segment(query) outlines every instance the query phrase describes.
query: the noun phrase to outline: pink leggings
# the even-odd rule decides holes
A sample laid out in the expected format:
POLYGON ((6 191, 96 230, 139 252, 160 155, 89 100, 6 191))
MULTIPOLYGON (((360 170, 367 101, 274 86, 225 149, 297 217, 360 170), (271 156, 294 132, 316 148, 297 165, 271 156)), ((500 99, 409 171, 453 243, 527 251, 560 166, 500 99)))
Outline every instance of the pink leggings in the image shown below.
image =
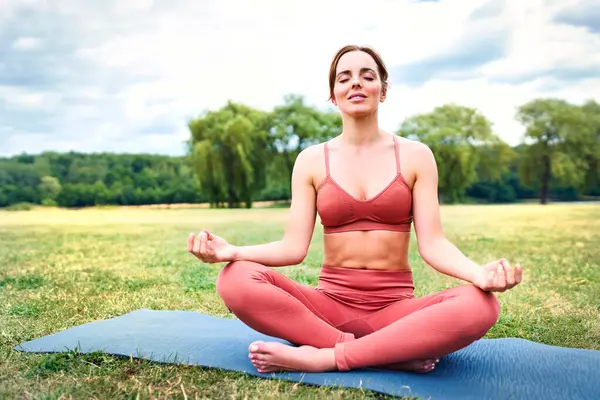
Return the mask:
POLYGON ((238 261, 229 264, 222 269, 217 280, 217 291, 227 307, 242 321, 255 330, 267 335, 281 338, 297 345, 308 345, 320 348, 333 348, 337 366, 340 371, 367 367, 394 368, 394 364, 418 359, 438 358, 465 347, 485 335, 498 319, 500 307, 495 296, 470 284, 452 288, 415 299, 412 271, 390 271, 337 268, 324 265, 321 270, 318 287, 312 288, 301 284, 269 268, 253 262, 238 261))

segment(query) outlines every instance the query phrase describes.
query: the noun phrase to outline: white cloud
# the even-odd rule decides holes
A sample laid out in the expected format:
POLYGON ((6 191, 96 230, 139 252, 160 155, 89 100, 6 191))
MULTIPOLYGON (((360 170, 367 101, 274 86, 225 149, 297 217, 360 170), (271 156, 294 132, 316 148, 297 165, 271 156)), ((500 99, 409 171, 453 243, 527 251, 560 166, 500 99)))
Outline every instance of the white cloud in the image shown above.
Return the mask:
POLYGON ((60 93, 42 91, 38 91, 9 86, 0 86, 0 99, 3 99, 8 105, 25 109, 40 109, 46 107, 52 107, 60 102, 60 93))
POLYGON ((44 43, 27 26, 18 24, 16 10, 0 2, 0 13, 6 21, 13 19, 18 34, 11 43, 14 51, 46 49, 50 43, 76 42, 76 48, 62 48, 79 66, 69 69, 59 53, 51 65, 30 64, 37 68, 61 68, 72 73, 60 75, 60 86, 37 87, 33 80, 18 87, 0 82, 0 102, 31 111, 44 110, 50 130, 41 130, 22 121, 0 135, 0 153, 9 154, 47 150, 163 152, 169 154, 182 154, 188 119, 207 109, 218 109, 229 99, 267 110, 280 103, 286 93, 302 93, 313 106, 327 107, 327 75, 330 61, 336 50, 347 43, 370 44, 380 51, 391 70, 425 61, 432 72, 422 87, 393 79, 388 101, 381 108, 381 123, 386 130, 396 130, 404 117, 450 102, 479 108, 494 124, 495 131, 511 144, 517 144, 523 129, 514 119, 517 106, 534 98, 557 96, 576 102, 600 96, 600 76, 589 72, 600 66, 600 37, 584 28, 553 21, 555 14, 569 8, 570 0, 541 1, 502 0, 447 0, 439 2, 337 0, 333 1, 223 0, 157 2, 146 0, 87 3, 67 0, 27 6, 48 20, 64 14, 80 22, 69 37, 43 37, 44 43), (503 57, 476 58, 470 63, 443 64, 451 57, 477 56, 469 52, 476 39, 498 38, 492 45, 505 52, 503 57), (436 73, 450 67, 462 69, 459 81, 449 78, 458 75, 436 73))
POLYGON ((40 42, 39 38, 33 37, 20 37, 14 42, 13 43, 12 48, 18 50, 31 50, 36 48, 40 46, 40 42))
POLYGON ((121 1, 117 3, 115 9, 115 13, 120 16, 125 15, 132 15, 139 12, 147 11, 153 6, 154 2, 153 0, 128 0, 126 1, 121 1))
POLYGON ((525 74, 528 75, 551 69, 570 67, 597 67, 600 71, 600 36, 592 34, 584 28, 552 22, 554 15, 565 7, 548 5, 538 1, 532 2, 508 2, 508 10, 507 17, 510 18, 512 37, 509 57, 488 64, 479 70, 488 77, 509 78, 517 78, 525 74))
MULTIPOLYGON (((515 86, 507 83, 490 83, 484 78, 461 81, 431 81, 419 88, 397 87, 388 95, 388 101, 383 107, 381 114, 382 123, 389 129, 395 129, 399 121, 414 114, 428 112, 435 107, 452 102, 480 110, 493 124, 492 129, 511 145, 519 143, 524 132, 522 127, 515 119, 518 106, 538 97, 544 96, 544 87, 553 83, 554 79, 550 78, 539 79, 515 86)), ((600 88, 600 78, 596 78, 574 83, 556 90, 551 95, 580 105, 584 99, 598 98, 598 88, 600 88)))

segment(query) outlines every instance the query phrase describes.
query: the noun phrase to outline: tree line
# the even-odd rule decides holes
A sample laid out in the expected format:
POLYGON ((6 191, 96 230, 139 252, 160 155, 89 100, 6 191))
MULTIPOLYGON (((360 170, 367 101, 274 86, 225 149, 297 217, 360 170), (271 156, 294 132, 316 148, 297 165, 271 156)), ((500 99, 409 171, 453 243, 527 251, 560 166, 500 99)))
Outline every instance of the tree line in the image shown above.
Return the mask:
POLYGON ((79 207, 98 205, 133 205, 175 203, 191 203, 207 201, 201 194, 195 174, 185 157, 176 157, 149 155, 142 154, 138 155, 102 153, 95 154, 46 152, 38 155, 30 155, 24 154, 0 160, 0 206, 6 206, 22 203, 79 207))
MULTIPOLYGON (((264 200, 289 200, 291 174, 296 156, 307 147, 330 139, 341 133, 341 118, 337 112, 319 110, 306 104, 302 96, 287 95, 283 103, 268 112, 230 101, 219 109, 205 111, 188 123, 190 134, 187 154, 179 157, 142 154, 97 153, 93 154, 47 152, 36 155, 23 154, 0 159, 0 207, 24 203, 78 207, 97 205, 128 205, 194 203, 208 202, 213 207, 251 207, 253 202, 264 200)), ((543 205, 550 200, 579 200, 600 195, 600 105, 593 100, 576 106, 560 99, 537 99, 518 107, 515 117, 525 128, 526 132, 520 145, 511 147, 494 133, 491 122, 478 110, 455 104, 445 104, 429 112, 412 116, 403 121, 395 134, 423 142, 431 148, 438 164, 440 198, 445 204, 471 201, 510 202, 537 198, 543 205)))

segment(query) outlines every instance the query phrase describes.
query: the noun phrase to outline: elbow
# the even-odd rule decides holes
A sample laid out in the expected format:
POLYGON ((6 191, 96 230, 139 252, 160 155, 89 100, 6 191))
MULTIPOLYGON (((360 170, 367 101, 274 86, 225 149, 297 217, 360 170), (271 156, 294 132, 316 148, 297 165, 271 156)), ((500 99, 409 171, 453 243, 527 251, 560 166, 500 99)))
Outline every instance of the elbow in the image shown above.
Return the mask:
POLYGON ((291 263, 292 265, 296 265, 302 263, 305 258, 306 258, 306 254, 300 254, 293 257, 292 256, 291 263))
POLYGON ((292 265, 300 264, 306 257, 308 253, 308 246, 305 246, 292 243, 287 243, 284 240, 284 246, 285 250, 284 250, 287 256, 287 264, 292 265))
POLYGON ((305 251, 301 251, 297 250, 294 252, 287 253, 289 254, 289 259, 288 261, 290 265, 296 265, 302 263, 302 261, 306 258, 307 254, 307 252, 305 251))
POLYGON ((436 238, 432 239, 419 241, 418 247, 418 251, 423 260, 430 265, 434 262, 435 257, 440 254, 441 250, 438 245, 441 241, 442 238, 436 238))
POLYGON ((431 253, 430 247, 426 246, 423 246, 419 245, 418 250, 421 257, 426 263, 430 264, 431 256, 430 257, 431 253))

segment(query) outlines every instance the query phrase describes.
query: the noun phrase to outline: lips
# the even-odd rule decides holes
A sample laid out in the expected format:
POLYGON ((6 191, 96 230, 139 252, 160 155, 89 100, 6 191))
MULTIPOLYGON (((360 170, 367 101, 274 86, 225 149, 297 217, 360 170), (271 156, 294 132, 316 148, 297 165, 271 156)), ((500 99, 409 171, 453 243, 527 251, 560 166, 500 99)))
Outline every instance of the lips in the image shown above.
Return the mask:
POLYGON ((353 94, 347 98, 350 100, 358 99, 362 99, 366 98, 366 96, 362 94, 358 93, 354 94, 353 94))

